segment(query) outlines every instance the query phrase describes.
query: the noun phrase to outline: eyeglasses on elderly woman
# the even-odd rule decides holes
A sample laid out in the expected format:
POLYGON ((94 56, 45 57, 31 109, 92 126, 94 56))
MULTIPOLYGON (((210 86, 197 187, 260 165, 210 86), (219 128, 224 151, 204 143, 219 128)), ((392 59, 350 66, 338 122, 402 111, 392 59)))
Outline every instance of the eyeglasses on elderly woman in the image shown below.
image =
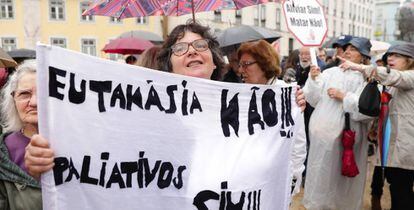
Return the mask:
POLYGON ((243 68, 244 69, 258 62, 256 61, 246 61, 244 62, 240 62, 239 64, 239 68, 243 68))
POLYGON ((181 42, 177 43, 170 47, 174 55, 179 56, 181 56, 188 52, 190 44, 196 51, 201 52, 205 51, 209 49, 209 43, 207 39, 199 39, 194 41, 190 43, 185 42, 181 42))

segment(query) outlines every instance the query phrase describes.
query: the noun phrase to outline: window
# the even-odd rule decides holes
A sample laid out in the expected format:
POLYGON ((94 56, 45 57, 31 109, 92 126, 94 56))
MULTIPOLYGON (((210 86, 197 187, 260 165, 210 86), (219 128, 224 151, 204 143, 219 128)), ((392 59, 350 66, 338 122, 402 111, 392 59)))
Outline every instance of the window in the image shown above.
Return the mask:
POLYGON ((281 12, 280 8, 277 8, 276 11, 276 30, 281 30, 281 12))
POLYGON ((323 4, 323 6, 324 4, 325 14, 329 14, 329 0, 324 0, 323 4))
POLYGON ((96 56, 96 43, 95 39, 82 39, 81 41, 82 47, 81 45, 82 51, 83 53, 91 55, 96 56))
POLYGON ((80 16, 81 14, 80 20, 84 22, 90 22, 94 21, 94 16, 89 15, 85 16, 81 15, 89 8, 91 2, 89 1, 84 1, 80 3, 80 16))
POLYGON ((219 10, 215 10, 214 13, 214 21, 217 22, 222 22, 221 15, 221 11, 219 10))
POLYGON ((289 54, 293 51, 293 47, 294 39, 293 38, 289 38, 288 46, 289 48, 289 54))
POLYGON ((10 19, 14 18, 13 9, 13 4, 12 0, 0 0, 0 19, 10 19))
POLYGON ((365 8, 362 8, 362 12, 361 15, 362 19, 361 22, 364 23, 365 21, 365 8))
POLYGON ((123 55, 119 54, 115 54, 111 53, 109 55, 109 59, 114 61, 123 60, 123 55))
POLYGON ((266 20, 266 5, 259 5, 260 7, 261 12, 260 13, 260 20, 263 22, 267 21, 266 20))
POLYGON ((5 38, 1 38, 1 43, 3 50, 8 51, 15 50, 17 48, 16 43, 16 38, 8 37, 3 37, 5 38))
POLYGON ((51 38, 51 42, 50 40, 51 45, 57 46, 59 47, 66 48, 66 39, 64 38, 51 38))
POLYGON ((258 22, 265 22, 266 18, 266 9, 265 5, 258 5, 257 4, 256 9, 254 12, 254 19, 255 25, 261 26, 259 25, 262 25, 258 22))
POLYGON ((147 24, 148 22, 148 17, 138 17, 137 20, 137 24, 147 24))
POLYGON ((236 10, 235 13, 236 21, 236 25, 240 25, 241 23, 242 11, 240 10, 236 10))
POLYGON ((119 18, 114 17, 110 17, 109 22, 112 23, 122 23, 122 20, 119 18))
POLYGON ((64 13, 65 9, 65 5, 64 0, 49 0, 49 5, 50 19, 53 20, 63 20, 65 19, 65 15, 64 13))

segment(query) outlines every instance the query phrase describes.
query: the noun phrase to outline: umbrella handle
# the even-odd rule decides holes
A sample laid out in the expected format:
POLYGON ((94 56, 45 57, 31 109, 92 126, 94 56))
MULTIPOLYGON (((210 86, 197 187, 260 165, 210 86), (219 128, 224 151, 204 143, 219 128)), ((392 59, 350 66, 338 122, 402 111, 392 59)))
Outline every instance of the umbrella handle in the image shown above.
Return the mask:
POLYGON ((345 130, 350 130, 350 114, 347 112, 345 112, 345 130))

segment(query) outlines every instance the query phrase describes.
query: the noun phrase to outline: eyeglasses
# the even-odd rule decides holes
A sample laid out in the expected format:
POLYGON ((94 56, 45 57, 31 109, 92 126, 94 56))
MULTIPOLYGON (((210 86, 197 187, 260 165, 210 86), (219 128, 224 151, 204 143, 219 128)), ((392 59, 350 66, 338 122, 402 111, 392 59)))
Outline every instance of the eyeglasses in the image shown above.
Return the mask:
POLYGON ((33 94, 33 89, 25 89, 23 90, 17 90, 12 92, 11 95, 13 96, 15 100, 19 102, 28 101, 32 98, 33 94))
POLYGON ((247 67, 256 63, 258 62, 256 61, 246 61, 244 62, 240 62, 239 65, 240 68, 247 68, 247 67))
POLYGON ((197 39, 199 40, 194 40, 194 41, 190 43, 184 42, 177 43, 172 46, 171 49, 174 55, 179 56, 181 56, 187 53, 189 49, 190 44, 196 51, 201 52, 208 50, 209 48, 208 40, 206 39, 197 39))

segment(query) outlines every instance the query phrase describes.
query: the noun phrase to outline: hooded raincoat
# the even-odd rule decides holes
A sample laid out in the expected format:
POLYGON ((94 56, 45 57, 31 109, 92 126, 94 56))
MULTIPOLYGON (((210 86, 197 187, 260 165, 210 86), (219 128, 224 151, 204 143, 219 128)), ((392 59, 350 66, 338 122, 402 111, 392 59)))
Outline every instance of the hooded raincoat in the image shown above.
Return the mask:
POLYGON ((366 138, 368 129, 367 123, 370 118, 359 113, 358 110, 358 103, 359 95, 366 83, 361 73, 353 71, 344 71, 338 67, 333 67, 324 71, 314 80, 308 79, 304 88, 305 98, 315 109, 310 119, 309 127, 310 143, 310 147, 307 166, 307 173, 305 185, 305 192, 303 201, 304 205, 308 210, 319 209, 356 210, 361 209, 366 175, 368 142, 366 138), (345 112, 349 112, 351 118, 350 123, 351 129, 356 132, 355 143, 353 148, 357 165, 360 172, 357 176, 352 178, 346 177, 341 174, 341 167, 342 147, 341 138, 345 123, 345 112), (336 88, 345 94, 343 102, 329 97, 326 91, 330 88, 336 88))

